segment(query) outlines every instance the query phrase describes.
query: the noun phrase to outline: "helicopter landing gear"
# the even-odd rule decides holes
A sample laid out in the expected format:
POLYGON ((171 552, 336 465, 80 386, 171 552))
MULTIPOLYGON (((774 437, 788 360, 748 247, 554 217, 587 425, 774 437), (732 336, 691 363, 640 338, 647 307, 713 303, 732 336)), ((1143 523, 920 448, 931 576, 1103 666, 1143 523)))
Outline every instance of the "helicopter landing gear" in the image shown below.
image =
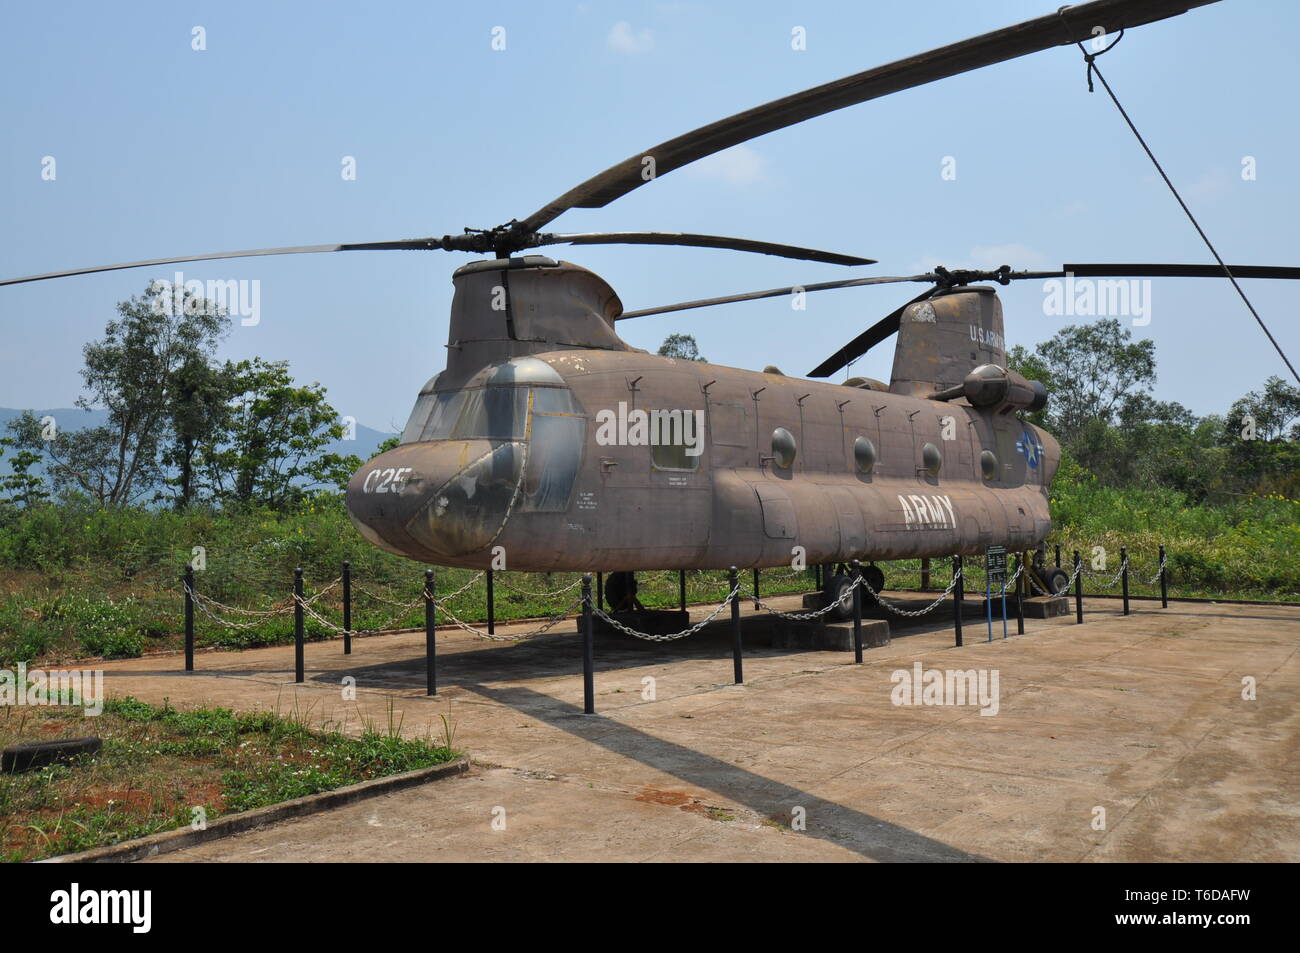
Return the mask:
POLYGON ((1049 567, 1046 560, 1046 546, 1041 541, 1032 558, 1032 563, 1034 574, 1046 587, 1047 594, 1058 595, 1068 592, 1070 581, 1070 574, 1060 567, 1049 567))
POLYGON ((1049 592, 1053 595, 1060 595, 1067 592, 1070 584, 1070 576, 1064 569, 1055 567, 1046 571, 1043 578, 1047 586, 1049 592))
POLYGON ((645 611, 645 608, 637 597, 638 585, 634 573, 626 571, 610 573, 604 583, 604 596, 611 613, 645 611))
MULTIPOLYGON (((881 592, 884 588, 885 580, 884 574, 882 569, 873 563, 862 569, 862 573, 865 583, 869 586, 871 590, 877 593, 881 592)), ((875 601, 870 592, 864 591, 863 598, 871 601, 875 601)))
MULTIPOLYGON (((829 582, 825 590, 825 595, 828 602, 840 599, 852 585, 853 581, 851 574, 839 572, 829 577, 829 582)), ((832 620, 843 621, 852 618, 852 596, 847 596, 827 614, 832 620)))

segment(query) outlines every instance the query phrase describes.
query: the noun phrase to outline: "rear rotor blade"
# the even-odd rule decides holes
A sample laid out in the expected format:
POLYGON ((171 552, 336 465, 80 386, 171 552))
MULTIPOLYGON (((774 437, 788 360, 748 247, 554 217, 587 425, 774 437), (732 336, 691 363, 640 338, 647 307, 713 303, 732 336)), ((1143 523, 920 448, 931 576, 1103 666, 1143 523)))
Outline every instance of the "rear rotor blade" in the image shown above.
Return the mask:
POLYGON ((807 375, 811 377, 827 377, 845 366, 899 330, 902 312, 910 305, 924 300, 935 294, 940 289, 930 288, 897 309, 849 342, 807 375))
POLYGON ((797 246, 736 238, 688 233, 638 232, 597 232, 599 233, 543 234, 531 247, 564 243, 575 245, 616 244, 642 244, 717 248, 749 252, 841 265, 864 265, 875 264, 876 260, 851 256, 797 246))
POLYGON ((779 99, 715 122, 636 154, 574 187, 518 224, 523 231, 536 231, 570 208, 600 208, 651 180, 697 160, 765 134, 849 106, 1056 46, 1091 39, 1095 27, 1103 27, 1108 34, 1174 16, 1218 0, 1096 0, 874 68, 779 99))
POLYGON ((799 285, 690 301, 627 312, 617 316, 615 320, 620 320, 744 301, 789 295, 801 292, 810 292, 871 285, 905 282, 934 281, 937 277, 932 274, 905 276, 888 276, 839 280, 803 285, 799 285))
POLYGON ((430 238, 426 239, 408 239, 386 242, 358 243, 286 247, 213 253, 198 255, 155 259, 133 262, 81 268, 9 279, 0 279, 0 286, 87 274, 153 266, 233 258, 362 250, 429 250, 443 247, 439 239, 430 238))
MULTIPOLYGON (((1216 264, 1066 264, 1057 278, 1069 274, 1080 277, 1226 277, 1224 269, 1216 264)), ((1300 279, 1300 267, 1241 265, 1227 265, 1235 278, 1300 279)))

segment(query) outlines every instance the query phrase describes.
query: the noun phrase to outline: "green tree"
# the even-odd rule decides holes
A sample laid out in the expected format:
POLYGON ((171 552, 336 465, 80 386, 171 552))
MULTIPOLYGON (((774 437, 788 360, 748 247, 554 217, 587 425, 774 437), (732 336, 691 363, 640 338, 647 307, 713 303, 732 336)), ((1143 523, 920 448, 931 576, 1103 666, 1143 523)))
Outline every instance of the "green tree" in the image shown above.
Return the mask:
POLYGON ((280 506, 298 501, 316 487, 341 488, 361 462, 357 456, 323 452, 329 442, 343 438, 345 428, 326 399, 325 390, 320 384, 296 386, 285 361, 269 362, 256 358, 230 366, 233 396, 228 428, 220 443, 209 443, 202 451, 202 465, 208 485, 219 499, 229 503, 280 506))
POLYGON ((369 459, 373 459, 379 455, 398 446, 400 441, 400 435, 393 435, 381 442, 369 459))
POLYGON ((44 481, 40 476, 29 472, 32 467, 41 462, 41 455, 33 451, 19 448, 19 440, 15 437, 0 437, 0 457, 4 456, 6 450, 13 449, 9 462, 10 473, 0 476, 0 489, 4 494, 4 502, 13 505, 28 507, 48 500, 49 496, 44 481))
POLYGON ((196 471, 202 448, 221 443, 232 424, 231 402, 239 383, 232 364, 217 365, 202 354, 195 354, 178 369, 171 393, 171 402, 168 408, 169 434, 162 455, 162 462, 169 472, 164 482, 173 489, 175 507, 182 510, 196 500, 199 488, 196 471))
POLYGON ((1114 428, 1124 419, 1124 427, 1131 428, 1144 410, 1152 410, 1154 405, 1145 401, 1156 379, 1153 340, 1132 341, 1131 332, 1116 319, 1110 318, 1084 325, 1068 326, 1035 348, 1036 365, 1021 352, 1017 360, 1050 380, 1048 408, 1041 419, 1081 464, 1111 485, 1125 478, 1116 468, 1116 462, 1123 462, 1129 434, 1114 428))
POLYGON ((1262 391, 1253 391, 1234 402, 1222 424, 1220 443, 1227 453, 1227 460, 1239 489, 1244 491, 1273 492, 1292 497, 1300 496, 1300 388, 1275 376, 1268 378, 1262 391))
POLYGON ((1130 331, 1113 317, 1091 323, 1066 327, 1036 348, 1036 353, 1046 367, 1053 386, 1051 419, 1062 442, 1086 446, 1086 437, 1095 438, 1098 424, 1113 425, 1125 400, 1137 394, 1149 393, 1156 380, 1154 342, 1148 339, 1134 342, 1130 331))
POLYGON ((697 343, 691 334, 673 333, 666 338, 658 351, 658 355, 679 359, 700 362, 706 362, 705 358, 700 354, 697 343))
POLYGON ((151 283, 143 297, 117 303, 118 318, 107 324, 104 338, 83 347, 84 366, 81 372, 87 392, 75 402, 83 409, 106 408, 109 420, 104 426, 59 431, 52 440, 29 413, 9 425, 21 448, 40 454, 48 460, 47 470, 57 490, 70 487, 83 491, 103 506, 124 506, 141 500, 146 492, 162 479, 161 452, 170 422, 168 410, 174 406, 179 371, 190 362, 209 358, 230 325, 227 317, 207 301, 186 291, 178 302, 164 284, 151 283))

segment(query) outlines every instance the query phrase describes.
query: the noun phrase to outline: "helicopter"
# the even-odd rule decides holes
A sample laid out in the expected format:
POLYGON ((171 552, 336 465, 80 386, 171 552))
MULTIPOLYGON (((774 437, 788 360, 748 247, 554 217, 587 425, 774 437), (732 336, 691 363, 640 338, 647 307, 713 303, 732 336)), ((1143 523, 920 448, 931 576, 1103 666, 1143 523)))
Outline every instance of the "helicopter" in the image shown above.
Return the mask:
MULTIPOLYGON (((857 278, 762 290, 627 312, 614 289, 592 270, 530 251, 552 245, 672 245, 726 249, 848 266, 875 265, 874 259, 749 239, 667 232, 552 233, 543 229, 570 208, 600 208, 677 168, 772 131, 865 101, 1050 48, 1159 21, 1217 0, 1095 0, 799 92, 723 119, 628 157, 517 221, 440 237, 222 252, 77 269, 0 281, 4 285, 113 270, 236 257, 371 250, 460 251, 494 256, 455 269, 446 366, 421 388, 397 446, 362 464, 345 488, 348 511, 360 535, 377 547, 424 563, 481 569, 630 572, 645 570, 840 564, 870 560, 868 582, 878 591, 885 581, 876 560, 978 554, 993 546, 1039 555, 1052 526, 1048 493, 1061 457, 1056 438, 1023 418, 1048 402, 1046 387, 1007 368, 1001 303, 992 284, 1049 277, 1224 277, 1215 265, 1073 264, 1051 271, 934 269, 922 275, 857 278), (746 300, 897 282, 917 282, 929 287, 847 343, 807 376, 824 379, 897 333, 890 381, 853 377, 839 384, 790 376, 772 365, 759 372, 661 356, 630 346, 616 331, 621 320, 746 300)), ((1237 277, 1300 279, 1300 268, 1230 266, 1237 277)), ((1067 576, 1046 570, 1047 586, 1059 591, 1067 576)))

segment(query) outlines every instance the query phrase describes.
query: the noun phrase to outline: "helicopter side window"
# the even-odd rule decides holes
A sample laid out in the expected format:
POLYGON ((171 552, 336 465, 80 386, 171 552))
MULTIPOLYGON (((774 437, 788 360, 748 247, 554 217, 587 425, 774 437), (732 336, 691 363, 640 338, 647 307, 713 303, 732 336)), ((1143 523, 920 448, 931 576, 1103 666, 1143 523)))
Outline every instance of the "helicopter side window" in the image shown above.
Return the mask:
POLYGON ((691 456, 687 452, 687 447, 681 443, 663 443, 651 445, 651 456, 653 467, 658 470, 685 470, 692 471, 698 469, 700 460, 700 455, 691 456))

